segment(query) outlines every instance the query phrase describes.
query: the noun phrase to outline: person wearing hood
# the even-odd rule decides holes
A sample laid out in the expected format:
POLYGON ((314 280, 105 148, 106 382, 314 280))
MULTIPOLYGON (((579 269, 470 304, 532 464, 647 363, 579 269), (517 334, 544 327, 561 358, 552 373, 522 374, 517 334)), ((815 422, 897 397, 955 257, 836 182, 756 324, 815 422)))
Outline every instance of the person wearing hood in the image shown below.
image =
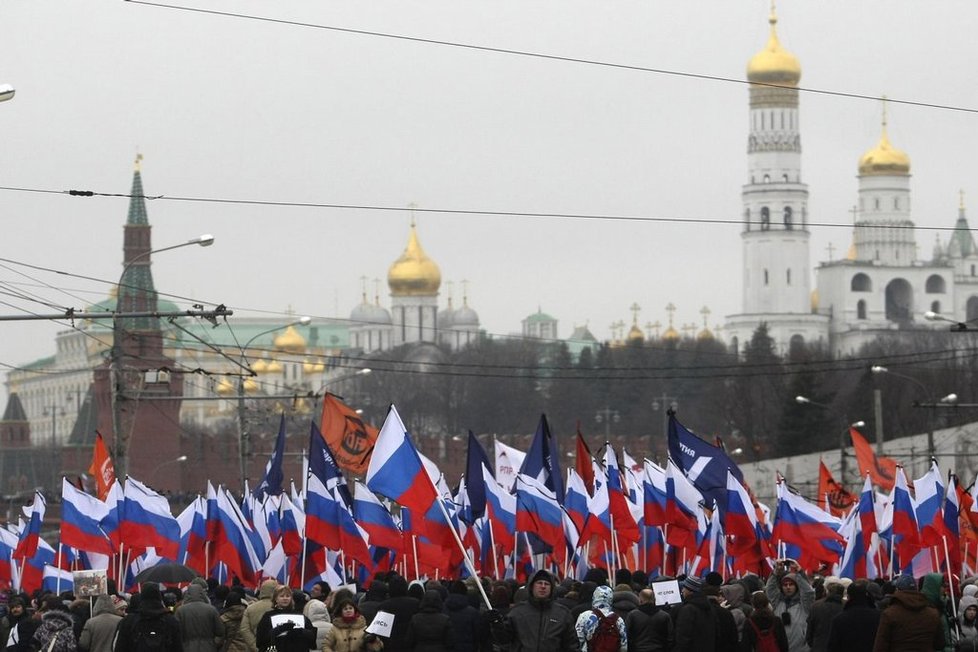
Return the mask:
POLYGON ((315 649, 322 650, 327 636, 333 626, 325 603, 321 600, 313 598, 307 601, 303 609, 304 614, 316 629, 317 633, 315 649))
POLYGON ((636 608, 639 603, 637 594, 628 584, 618 584, 613 588, 612 605, 613 609, 623 620, 627 618, 628 613, 636 608))
POLYGON ((638 595, 639 603, 638 607, 630 612, 626 619, 626 633, 628 640, 629 652, 664 652, 672 649, 674 638, 674 632, 672 618, 666 611, 656 606, 655 599, 655 593, 651 588, 641 589, 638 595))
POLYGON ((386 582, 374 579, 364 595, 358 603, 358 608, 368 623, 372 622, 382 602, 386 600, 388 596, 388 586, 386 582))
POLYGON ((241 629, 242 618, 246 608, 243 601, 243 596, 237 589, 229 592, 224 601, 220 616, 225 628, 225 637, 222 652, 247 652, 241 629))
POLYGON ((74 632, 74 620, 63 601, 57 596, 50 595, 45 598, 42 606, 40 623, 33 635, 31 645, 32 649, 48 652, 75 652, 77 648, 77 643, 74 632))
POLYGON ((958 614, 959 628, 960 635, 956 648, 956 652, 978 652, 978 608, 978 600, 972 595, 964 595, 959 602, 958 614))
POLYGON ((703 581, 693 576, 686 576, 681 585, 683 603, 676 611, 674 652, 715 652, 717 640, 717 620, 714 614, 712 603, 703 592, 703 581))
POLYGON ((815 593, 810 583, 796 562, 789 560, 779 560, 765 586, 765 592, 775 615, 780 618, 787 634, 790 652, 807 652, 809 648, 806 642, 807 624, 815 598, 815 593))
POLYGON ((752 611, 752 607, 744 602, 745 592, 744 586, 739 582, 733 582, 719 587, 720 594, 722 599, 721 606, 729 610, 734 619, 737 629, 738 642, 743 639, 743 629, 746 619, 752 611))
POLYGON ((117 612, 117 608, 111 596, 103 594, 97 597, 94 604, 92 617, 87 620, 82 629, 78 643, 78 648, 84 652, 111 652, 113 641, 117 627, 122 618, 117 612))
POLYGON ((241 637, 247 648, 247 652, 258 652, 256 640, 256 633, 258 624, 265 613, 272 609, 272 596, 278 585, 278 581, 274 579, 268 579, 263 581, 259 588, 258 600, 247 606, 243 614, 240 626, 241 637))
POLYGON ((451 622, 453 631, 454 649, 458 652, 476 652, 478 639, 477 635, 480 623, 480 615, 479 610, 471 605, 469 598, 469 591, 465 582, 457 580, 449 585, 447 598, 444 603, 444 610, 451 622))
POLYGON ((614 625, 618 632, 619 646, 620 652, 625 652, 628 647, 627 632, 623 618, 615 612, 612 605, 615 595, 611 588, 604 586, 597 586, 593 592, 591 606, 591 610, 581 613, 575 624, 575 629, 578 641, 582 650, 588 649, 588 644, 595 635, 602 620, 613 620, 614 625))
POLYGON ((916 582, 912 576, 902 575, 895 579, 893 583, 896 590, 891 597, 889 606, 882 612, 872 652, 916 652, 922 650, 943 650, 946 644, 942 617, 935 606, 918 590, 916 582))
POLYGON ((384 645, 385 652, 409 652, 410 648, 406 646, 407 629, 412 617, 419 610, 420 602, 416 599, 408 595, 408 584, 405 578, 395 575, 389 579, 388 586, 389 598, 381 603, 378 610, 392 614, 394 618, 390 636, 384 645))
POLYGON ((150 630, 161 633, 162 644, 160 652, 183 652, 180 627, 175 617, 163 603, 163 597, 158 584, 152 583, 142 584, 137 603, 138 606, 119 622, 113 652, 136 652, 136 638, 150 630))
POLYGON ((552 575, 547 570, 539 570, 530 579, 527 600, 514 605, 505 616, 494 610, 490 614, 492 636, 499 645, 506 646, 513 652, 565 652, 578 648, 574 627, 574 623, 568 610, 555 602, 554 590, 556 583, 552 575))
POLYGON ((426 590, 418 612, 412 618, 408 628, 407 641, 412 650, 419 652, 447 652, 454 649, 454 633, 451 620, 443 610, 443 603, 440 591, 434 587, 426 590))
POLYGON ((846 590, 847 600, 842 611, 832 622, 827 647, 828 652, 844 652, 872 649, 879 624, 880 612, 875 605, 869 589, 876 584, 864 579, 859 579, 850 584, 846 590))
POLYGON ((954 638, 951 631, 956 629, 953 616, 950 612, 951 607, 949 602, 945 583, 946 579, 942 573, 928 573, 924 577, 920 591, 937 610, 940 615, 945 637, 945 652, 954 652, 954 638))
POLYGON ((175 616, 180 626, 181 630, 184 652, 218 652, 223 645, 225 634, 225 626, 217 609, 211 604, 206 592, 206 583, 203 587, 197 583, 191 583, 187 589, 180 608, 175 612, 175 616))

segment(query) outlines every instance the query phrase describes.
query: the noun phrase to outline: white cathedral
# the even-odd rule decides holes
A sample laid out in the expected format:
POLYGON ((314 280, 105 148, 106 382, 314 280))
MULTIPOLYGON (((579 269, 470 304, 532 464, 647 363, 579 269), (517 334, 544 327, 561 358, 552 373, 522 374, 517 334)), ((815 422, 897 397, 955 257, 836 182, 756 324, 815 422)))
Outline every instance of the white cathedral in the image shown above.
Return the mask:
POLYGON ((911 213, 909 156, 891 144, 886 131, 885 107, 880 142, 863 154, 858 163, 858 198, 851 245, 845 259, 820 263, 816 269, 816 289, 810 287, 808 188, 802 180, 798 84, 802 74, 798 59, 780 45, 776 30, 777 19, 772 10, 768 43, 748 63, 750 126, 748 141, 748 181, 743 187, 743 297, 741 313, 727 316, 724 331, 732 351, 742 352, 760 324, 765 323, 780 352, 786 353, 795 345, 822 343, 837 357, 855 353, 859 347, 885 333, 902 330, 948 328, 946 323, 924 321, 924 313, 931 310, 959 322, 978 318, 978 253, 961 204, 953 233, 945 246, 938 238, 930 261, 919 260, 911 213))

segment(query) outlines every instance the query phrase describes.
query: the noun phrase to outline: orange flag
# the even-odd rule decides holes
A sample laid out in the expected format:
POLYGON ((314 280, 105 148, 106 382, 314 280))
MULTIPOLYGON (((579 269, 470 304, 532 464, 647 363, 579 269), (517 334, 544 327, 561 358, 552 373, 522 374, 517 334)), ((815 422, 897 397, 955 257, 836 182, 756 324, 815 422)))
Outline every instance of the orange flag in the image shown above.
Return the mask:
POLYGON ((320 430, 334 457, 337 464, 341 469, 356 475, 365 475, 373 448, 379 432, 376 428, 364 423, 357 413, 331 394, 324 396, 320 430))
POLYGON ((829 470, 820 459, 819 472, 818 495, 818 504, 827 506, 827 511, 834 516, 841 517, 847 514, 856 501, 856 497, 848 491, 834 479, 829 470))
POLYGON ((860 475, 864 477, 868 473, 872 482, 885 491, 891 491, 895 482, 897 462, 893 458, 877 457, 871 446, 861 434, 855 428, 850 428, 850 435, 854 448, 860 475))
POLYGON ((93 452, 93 460, 87 472, 96 479, 97 498, 104 501, 108 495, 109 490, 115 479, 114 465, 103 439, 100 433, 96 432, 96 437, 93 452))

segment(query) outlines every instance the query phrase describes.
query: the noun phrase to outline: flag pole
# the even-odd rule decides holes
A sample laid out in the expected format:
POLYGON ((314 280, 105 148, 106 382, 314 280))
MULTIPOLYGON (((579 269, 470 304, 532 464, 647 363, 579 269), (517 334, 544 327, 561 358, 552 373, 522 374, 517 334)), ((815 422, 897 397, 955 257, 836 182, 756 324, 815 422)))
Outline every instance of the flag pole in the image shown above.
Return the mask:
POLYGON ((476 586, 488 609, 494 609, 486 593, 481 581, 478 581, 479 576, 475 570, 474 565, 455 528, 439 495, 435 501, 438 505, 442 513, 463 556, 463 561, 467 567, 472 576, 477 578, 476 586))
POLYGON ((416 535, 412 532, 412 546, 414 561, 414 567, 416 578, 414 579, 418 580, 420 579, 419 564, 417 552, 417 539, 416 535))
POLYGON ((943 535, 942 538, 946 561, 946 568, 949 585, 949 593, 951 597, 952 609, 955 621, 958 621, 957 600, 955 600, 955 594, 953 580, 953 575, 951 567, 951 562, 946 535, 943 535))

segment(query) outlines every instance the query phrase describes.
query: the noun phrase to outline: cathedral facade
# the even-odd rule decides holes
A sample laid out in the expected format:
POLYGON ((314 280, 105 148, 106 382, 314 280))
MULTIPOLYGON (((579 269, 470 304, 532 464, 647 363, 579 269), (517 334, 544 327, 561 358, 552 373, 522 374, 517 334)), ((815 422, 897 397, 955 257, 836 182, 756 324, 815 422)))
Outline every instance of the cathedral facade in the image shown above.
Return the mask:
POLYGON ((724 330, 732 351, 741 353, 758 327, 765 323, 781 354, 803 344, 821 344, 838 357, 855 353, 862 345, 886 333, 948 327, 924 318, 929 311, 959 321, 978 319, 978 255, 962 203, 952 235, 945 245, 937 238, 930 261, 919 258, 911 206, 910 157, 890 143, 886 129, 885 107, 880 141, 862 155, 858 163, 858 195, 854 215, 852 243, 845 259, 817 264, 814 290, 811 286, 808 186, 802 182, 799 90, 801 67, 798 59, 781 45, 777 32, 777 19, 772 10, 769 41, 748 63, 750 127, 748 138, 748 181, 742 188, 743 295, 741 312, 727 317, 724 330))

